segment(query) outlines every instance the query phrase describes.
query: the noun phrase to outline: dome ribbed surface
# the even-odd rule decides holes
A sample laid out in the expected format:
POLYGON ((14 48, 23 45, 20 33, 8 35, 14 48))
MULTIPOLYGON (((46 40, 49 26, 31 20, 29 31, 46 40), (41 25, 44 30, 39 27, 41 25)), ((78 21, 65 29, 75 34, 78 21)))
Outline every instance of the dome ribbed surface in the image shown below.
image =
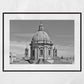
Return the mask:
POLYGON ((39 25, 39 30, 33 35, 32 40, 33 43, 38 43, 36 42, 41 43, 52 43, 52 41, 51 41, 49 36, 48 35, 44 30, 44 28, 42 24, 39 25))
POLYGON ((47 33, 43 31, 39 31, 35 33, 32 39, 34 41, 50 41, 50 39, 47 33))

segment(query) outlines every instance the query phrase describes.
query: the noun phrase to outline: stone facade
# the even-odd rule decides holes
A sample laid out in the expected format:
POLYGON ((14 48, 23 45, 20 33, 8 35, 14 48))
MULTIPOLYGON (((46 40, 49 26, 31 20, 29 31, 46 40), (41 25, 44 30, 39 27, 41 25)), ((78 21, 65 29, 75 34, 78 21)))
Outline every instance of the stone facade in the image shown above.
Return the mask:
POLYGON ((54 59, 53 54, 54 53, 56 52, 53 52, 53 44, 50 38, 46 32, 45 32, 42 24, 39 25, 39 30, 35 33, 30 44, 31 54, 30 56, 32 57, 29 59, 35 60, 42 59, 46 59, 46 60, 50 59, 54 59))

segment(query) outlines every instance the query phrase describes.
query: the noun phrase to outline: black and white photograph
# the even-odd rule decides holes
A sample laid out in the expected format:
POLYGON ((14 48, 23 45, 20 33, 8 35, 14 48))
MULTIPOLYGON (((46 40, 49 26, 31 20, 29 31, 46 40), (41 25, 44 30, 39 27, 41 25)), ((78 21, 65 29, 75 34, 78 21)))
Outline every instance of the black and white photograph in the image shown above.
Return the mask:
POLYGON ((9 60, 10 58, 10 64, 73 64, 74 62, 74 57, 75 59, 74 52, 74 20, 10 20, 10 53, 9 60))
POLYGON ((0 43, 1 43, 0 50, 0 84, 84 84, 84 33, 84 0, 0 0, 0 38, 1 36, 0 43))
POLYGON ((4 61, 4 69, 9 70, 59 70, 80 70, 80 14, 47 14, 42 14, 36 13, 38 14, 4 14, 4 39, 5 45, 4 61), (19 18, 20 16, 20 20, 19 18))

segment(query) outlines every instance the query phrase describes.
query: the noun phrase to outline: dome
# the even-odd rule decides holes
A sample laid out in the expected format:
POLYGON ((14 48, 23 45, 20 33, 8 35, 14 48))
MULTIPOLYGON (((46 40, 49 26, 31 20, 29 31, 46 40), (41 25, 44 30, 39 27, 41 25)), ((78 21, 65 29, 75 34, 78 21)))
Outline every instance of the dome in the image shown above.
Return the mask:
POLYGON ((39 25, 39 30, 35 33, 32 39, 32 42, 36 42, 40 43, 38 42, 42 43, 46 42, 47 43, 51 43, 52 41, 51 42, 50 38, 46 32, 45 32, 42 24, 39 25))
POLYGON ((44 41, 42 40, 46 41, 49 41, 50 39, 47 33, 43 31, 39 31, 35 33, 32 39, 34 41, 44 41))

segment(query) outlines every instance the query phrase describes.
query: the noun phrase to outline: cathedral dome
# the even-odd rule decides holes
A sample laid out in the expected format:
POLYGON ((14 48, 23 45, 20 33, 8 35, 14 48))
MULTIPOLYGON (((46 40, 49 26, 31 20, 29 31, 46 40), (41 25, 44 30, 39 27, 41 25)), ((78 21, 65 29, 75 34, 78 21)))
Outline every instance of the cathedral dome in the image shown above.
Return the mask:
POLYGON ((33 42, 36 43, 34 42, 45 43, 45 42, 48 43, 52 43, 52 40, 51 42, 50 38, 46 32, 45 32, 42 24, 39 25, 39 30, 35 33, 32 39, 33 42))

